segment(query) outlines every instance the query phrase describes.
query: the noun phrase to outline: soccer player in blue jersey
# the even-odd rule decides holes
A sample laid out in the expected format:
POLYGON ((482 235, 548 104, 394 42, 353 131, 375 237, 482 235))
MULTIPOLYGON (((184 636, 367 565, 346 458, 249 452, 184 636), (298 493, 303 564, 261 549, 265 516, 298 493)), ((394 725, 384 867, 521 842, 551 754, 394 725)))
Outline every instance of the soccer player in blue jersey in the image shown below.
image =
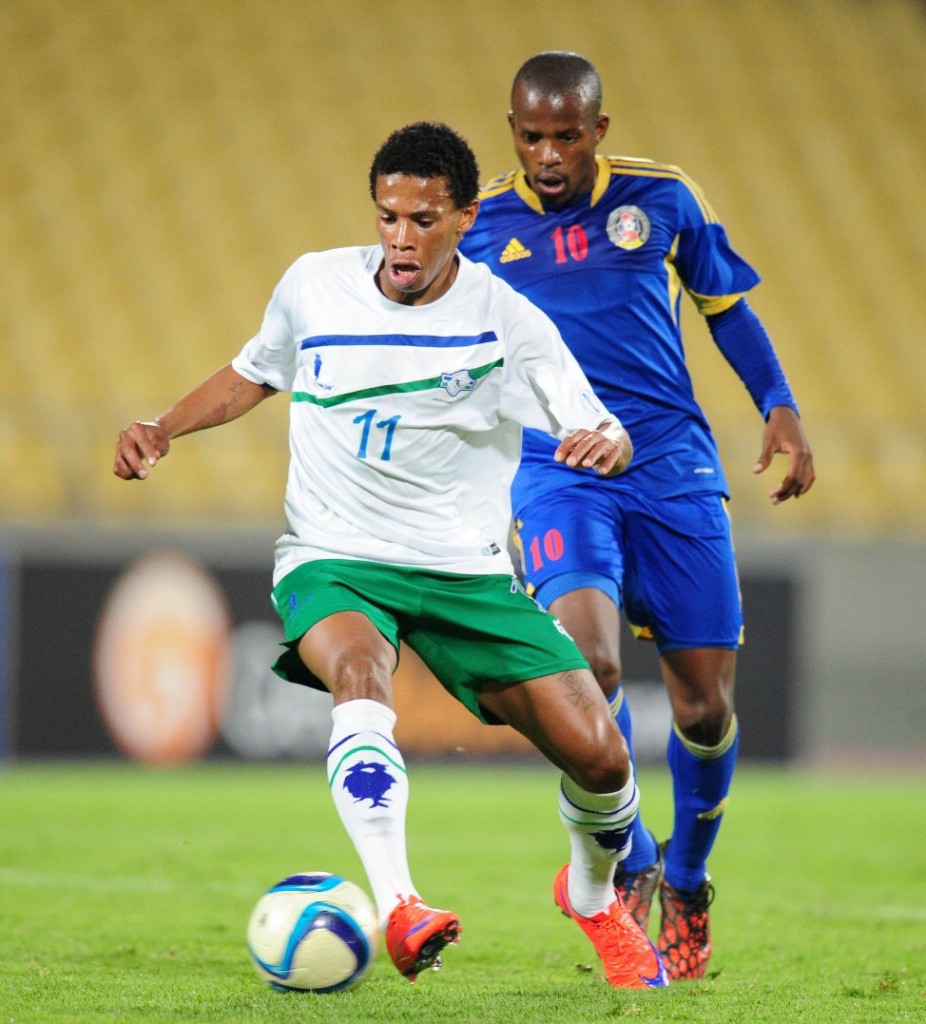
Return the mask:
POLYGON ((755 473, 766 470, 777 452, 787 456, 787 473, 769 495, 773 505, 806 493, 814 481, 814 463, 795 400, 766 332, 744 297, 760 277, 730 246, 724 229, 698 186, 679 168, 642 159, 598 155, 609 125, 597 68, 577 53, 543 52, 528 59, 514 78, 509 122, 521 168, 492 180, 482 191, 480 217, 460 245, 466 256, 482 261, 551 316, 600 397, 621 420, 634 440, 635 462, 620 478, 574 477, 549 459, 554 442, 536 431, 525 432, 520 469, 513 484, 513 505, 525 576, 539 600, 563 622, 589 661, 625 737, 632 735, 630 713, 620 685, 619 614, 621 607, 636 635, 655 640, 674 718, 667 751, 675 804, 672 837, 661 848, 638 815, 619 890, 644 929, 657 888, 662 906, 659 946, 671 978, 703 977, 711 951, 708 907, 714 895, 706 865, 726 804, 737 755, 738 733, 733 698, 736 654, 743 623, 730 526, 725 507, 728 490, 714 438, 693 393, 679 326, 680 293, 684 287, 705 318, 714 340, 750 393, 765 423, 755 473))

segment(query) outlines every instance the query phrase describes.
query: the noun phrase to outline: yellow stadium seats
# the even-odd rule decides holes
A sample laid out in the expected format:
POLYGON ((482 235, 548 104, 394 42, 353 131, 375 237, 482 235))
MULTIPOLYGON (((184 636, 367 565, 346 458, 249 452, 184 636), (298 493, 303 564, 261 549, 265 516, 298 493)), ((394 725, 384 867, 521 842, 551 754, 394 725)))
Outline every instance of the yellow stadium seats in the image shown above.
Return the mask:
POLYGON ((602 71, 612 127, 605 149, 679 164, 706 189, 736 245, 765 278, 751 299, 773 337, 797 393, 818 460, 818 487, 786 518, 766 503, 772 480, 750 476, 762 432, 757 414, 696 317, 686 311, 692 375, 727 462, 738 526, 763 531, 922 535, 926 527, 926 190, 926 12, 915 0, 852 4, 713 0, 575 1, 566 17, 560 4, 465 1, 423 13, 380 3, 293 0, 71 4, 63 0, 5 0, 0 18, 0 392, 0 521, 78 518, 258 523, 279 519, 286 462, 285 398, 266 404, 250 422, 184 442, 145 486, 125 485, 110 475, 114 436, 131 418, 152 416, 234 354, 257 326, 271 290, 288 263, 305 250, 374 240, 366 176, 371 153, 389 130, 419 117, 446 120, 464 133, 476 149, 486 178, 514 164, 504 118, 511 75, 526 55, 543 48, 581 49, 602 71))

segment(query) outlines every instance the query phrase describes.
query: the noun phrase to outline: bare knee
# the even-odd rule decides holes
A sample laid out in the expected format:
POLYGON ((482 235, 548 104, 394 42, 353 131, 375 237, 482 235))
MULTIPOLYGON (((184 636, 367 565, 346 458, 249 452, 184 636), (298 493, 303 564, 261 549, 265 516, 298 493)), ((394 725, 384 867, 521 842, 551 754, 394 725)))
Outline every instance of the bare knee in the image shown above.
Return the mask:
POLYGON ((393 707, 391 678, 394 668, 394 657, 391 647, 383 645, 355 644, 340 647, 335 643, 319 643, 318 637, 311 631, 302 638, 299 647, 300 656, 309 669, 325 686, 331 693, 335 704, 358 699, 374 700, 389 707, 393 707))
POLYGON ((713 679, 694 686, 676 687, 670 691, 674 721, 685 738, 702 746, 716 746, 726 735, 733 717, 733 690, 732 679, 726 685, 722 679, 713 679))
POLYGON ((732 679, 727 685, 720 677, 700 682, 699 686, 689 686, 683 689, 678 688, 670 694, 674 720, 686 739, 701 746, 712 747, 720 744, 729 729, 734 711, 732 679))
POLYGON ((733 651, 705 649, 701 650, 671 652, 663 658, 663 667, 676 724, 685 738, 698 745, 710 747, 718 745, 729 730, 734 711, 734 679, 735 655, 733 651))
POLYGON ((397 662, 396 649, 361 612, 346 611, 327 616, 314 625, 304 634, 299 643, 299 655, 306 666, 331 692, 336 704, 355 699, 371 699, 392 708, 392 687, 391 678, 397 662))
POLYGON ((385 664, 383 659, 367 652, 354 652, 346 651, 334 659, 331 679, 326 681, 336 703, 358 699, 368 699, 377 701, 391 707, 393 703, 392 697, 391 666, 385 664))
POLYGON ((511 726, 528 739, 579 786, 589 792, 609 793, 623 788, 630 776, 631 769, 627 745, 611 714, 607 703, 588 669, 567 670, 515 684, 485 684, 480 690, 480 703, 484 711, 511 726))
POLYGON ((629 780, 631 773, 631 765, 627 745, 619 731, 615 728, 608 744, 581 752, 581 756, 572 758, 564 767, 566 772, 576 784, 591 793, 611 793, 622 789, 629 780))
POLYGON ((728 731, 732 720, 733 710, 733 703, 720 699, 713 701, 704 700, 696 702, 687 702, 680 708, 673 707, 676 724, 686 739, 701 746, 714 747, 721 743, 728 731))

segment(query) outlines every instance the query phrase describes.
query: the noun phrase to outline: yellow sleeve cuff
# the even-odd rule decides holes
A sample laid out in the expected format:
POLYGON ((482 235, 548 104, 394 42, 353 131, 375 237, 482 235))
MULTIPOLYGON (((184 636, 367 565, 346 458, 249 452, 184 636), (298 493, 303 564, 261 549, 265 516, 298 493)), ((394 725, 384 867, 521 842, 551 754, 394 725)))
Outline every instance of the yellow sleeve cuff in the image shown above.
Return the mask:
POLYGON ((731 295, 717 296, 705 296, 689 291, 691 297, 695 303, 700 314, 704 316, 722 313, 733 306, 746 293, 739 293, 731 295))

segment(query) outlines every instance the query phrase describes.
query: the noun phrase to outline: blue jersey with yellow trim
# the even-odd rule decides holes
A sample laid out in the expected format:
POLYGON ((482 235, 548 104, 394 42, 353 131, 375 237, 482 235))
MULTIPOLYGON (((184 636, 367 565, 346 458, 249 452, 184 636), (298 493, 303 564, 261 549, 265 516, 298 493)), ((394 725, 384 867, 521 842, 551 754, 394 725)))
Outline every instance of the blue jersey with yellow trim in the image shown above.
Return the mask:
MULTIPOLYGON (((658 498, 705 491, 728 493, 713 434, 695 398, 685 359, 679 320, 680 294, 684 287, 704 315, 723 312, 760 281, 755 271, 731 248, 725 231, 698 186, 677 167, 636 158, 598 156, 595 189, 562 207, 545 209, 520 170, 495 178, 482 191, 479 215, 459 247, 469 258, 484 263, 552 317, 598 395, 628 429, 636 454, 625 475, 597 483, 616 487, 640 487, 658 498)), ((515 506, 564 484, 563 466, 551 460, 552 441, 538 431, 525 431, 521 467, 514 484, 515 506)))

